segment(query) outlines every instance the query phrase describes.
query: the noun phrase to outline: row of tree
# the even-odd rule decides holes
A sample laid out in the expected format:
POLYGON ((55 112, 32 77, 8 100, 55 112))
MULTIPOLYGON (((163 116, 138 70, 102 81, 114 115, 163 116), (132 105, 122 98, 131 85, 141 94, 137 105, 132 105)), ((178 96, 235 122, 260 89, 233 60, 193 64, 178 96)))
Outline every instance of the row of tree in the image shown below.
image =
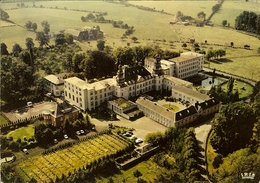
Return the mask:
POLYGON ((205 56, 205 57, 209 62, 212 58, 216 59, 219 59, 224 56, 226 55, 226 50, 222 49, 217 49, 215 50, 211 48, 211 49, 208 50, 205 56))
POLYGON ((256 33, 260 35, 260 14, 257 14, 253 12, 249 11, 243 11, 235 20, 235 28, 238 30, 242 30, 244 31, 256 33))
POLYGON ((164 134, 160 132, 152 133, 148 133, 145 139, 146 142, 151 143, 156 145, 160 144, 164 150, 159 153, 153 156, 152 160, 160 167, 168 171, 165 171, 154 179, 154 182, 192 182, 204 180, 201 176, 201 169, 199 165, 202 163, 200 159, 200 149, 197 140, 195 136, 194 128, 188 128, 190 129, 182 128, 177 128, 171 127, 166 130, 164 134))

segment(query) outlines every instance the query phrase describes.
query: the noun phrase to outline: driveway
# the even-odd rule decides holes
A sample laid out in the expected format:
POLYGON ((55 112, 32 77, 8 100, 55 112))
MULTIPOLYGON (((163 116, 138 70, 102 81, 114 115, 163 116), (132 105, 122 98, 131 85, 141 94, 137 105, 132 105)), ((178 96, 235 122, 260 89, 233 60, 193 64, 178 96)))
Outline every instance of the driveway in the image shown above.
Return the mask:
POLYGON ((109 122, 110 123, 114 125, 131 128, 134 128, 134 135, 140 138, 144 139, 147 133, 153 132, 157 132, 159 131, 164 133, 164 131, 168 128, 156 122, 145 116, 138 119, 134 121, 130 121, 118 115, 117 116, 118 121, 101 121, 95 118, 91 118, 91 122, 96 125, 97 128, 104 127, 108 127, 109 122))

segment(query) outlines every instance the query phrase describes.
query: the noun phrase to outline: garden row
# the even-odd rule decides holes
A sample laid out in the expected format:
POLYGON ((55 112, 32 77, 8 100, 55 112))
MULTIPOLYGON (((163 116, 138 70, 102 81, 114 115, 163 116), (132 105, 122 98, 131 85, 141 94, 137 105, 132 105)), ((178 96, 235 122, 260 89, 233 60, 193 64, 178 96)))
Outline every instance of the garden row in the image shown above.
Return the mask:
POLYGON ((108 132, 78 142, 74 144, 70 147, 65 146, 57 151, 56 150, 50 151, 44 155, 36 156, 21 163, 16 167, 16 170, 25 182, 29 182, 31 179, 35 179, 38 182, 50 182, 55 181, 58 179, 63 179, 64 177, 68 177, 80 169, 84 169, 89 171, 98 168, 99 164, 106 160, 106 158, 113 159, 116 157, 121 155, 130 150, 132 150, 133 146, 131 142, 124 138, 120 136, 107 131, 108 132))

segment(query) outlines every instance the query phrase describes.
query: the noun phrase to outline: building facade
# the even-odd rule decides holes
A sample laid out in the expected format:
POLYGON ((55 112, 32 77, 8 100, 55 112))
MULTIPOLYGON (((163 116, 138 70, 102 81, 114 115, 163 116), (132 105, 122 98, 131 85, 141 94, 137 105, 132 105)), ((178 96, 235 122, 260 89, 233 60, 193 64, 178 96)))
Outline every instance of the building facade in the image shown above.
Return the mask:
MULTIPOLYGON (((170 60, 161 60, 161 66, 163 71, 165 75, 168 75, 176 77, 182 79, 188 78, 196 75, 202 70, 203 70, 204 59, 204 55, 202 54, 197 53, 193 52, 183 52, 185 53, 181 53, 179 57, 168 59, 170 60)), ((147 70, 152 70, 154 66, 154 62, 156 62, 156 59, 152 58, 146 58, 144 64, 145 68, 149 69, 147 70)))
POLYGON ((43 112, 43 116, 45 124, 51 124, 52 126, 59 127, 63 125, 66 119, 67 119, 70 121, 74 121, 77 119, 78 119, 79 114, 79 110, 65 102, 61 102, 63 103, 55 103, 52 108, 43 112))
POLYGON ((46 82, 45 87, 45 91, 46 89, 47 93, 50 93, 55 96, 61 96, 63 94, 64 90, 64 78, 66 78, 66 74, 61 74, 57 75, 49 75, 45 77, 46 82))

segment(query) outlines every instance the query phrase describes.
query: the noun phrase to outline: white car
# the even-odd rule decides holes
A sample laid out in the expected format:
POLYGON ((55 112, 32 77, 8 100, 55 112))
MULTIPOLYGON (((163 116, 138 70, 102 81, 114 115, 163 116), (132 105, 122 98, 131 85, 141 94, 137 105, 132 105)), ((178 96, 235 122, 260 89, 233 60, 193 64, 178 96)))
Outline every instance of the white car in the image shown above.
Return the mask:
POLYGON ((68 139, 68 135, 65 134, 64 137, 66 139, 68 139))
POLYGON ((28 150, 27 149, 23 149, 23 151, 25 154, 29 154, 28 150))
POLYGON ((131 140, 136 140, 138 138, 134 135, 129 138, 131 140))
POLYGON ((84 130, 80 130, 80 133, 83 134, 85 133, 84 130))
POLYGON ((80 131, 76 131, 76 134, 79 135, 81 134, 80 131))
POLYGON ((143 139, 140 138, 136 139, 135 143, 136 142, 138 144, 143 142, 143 139))

